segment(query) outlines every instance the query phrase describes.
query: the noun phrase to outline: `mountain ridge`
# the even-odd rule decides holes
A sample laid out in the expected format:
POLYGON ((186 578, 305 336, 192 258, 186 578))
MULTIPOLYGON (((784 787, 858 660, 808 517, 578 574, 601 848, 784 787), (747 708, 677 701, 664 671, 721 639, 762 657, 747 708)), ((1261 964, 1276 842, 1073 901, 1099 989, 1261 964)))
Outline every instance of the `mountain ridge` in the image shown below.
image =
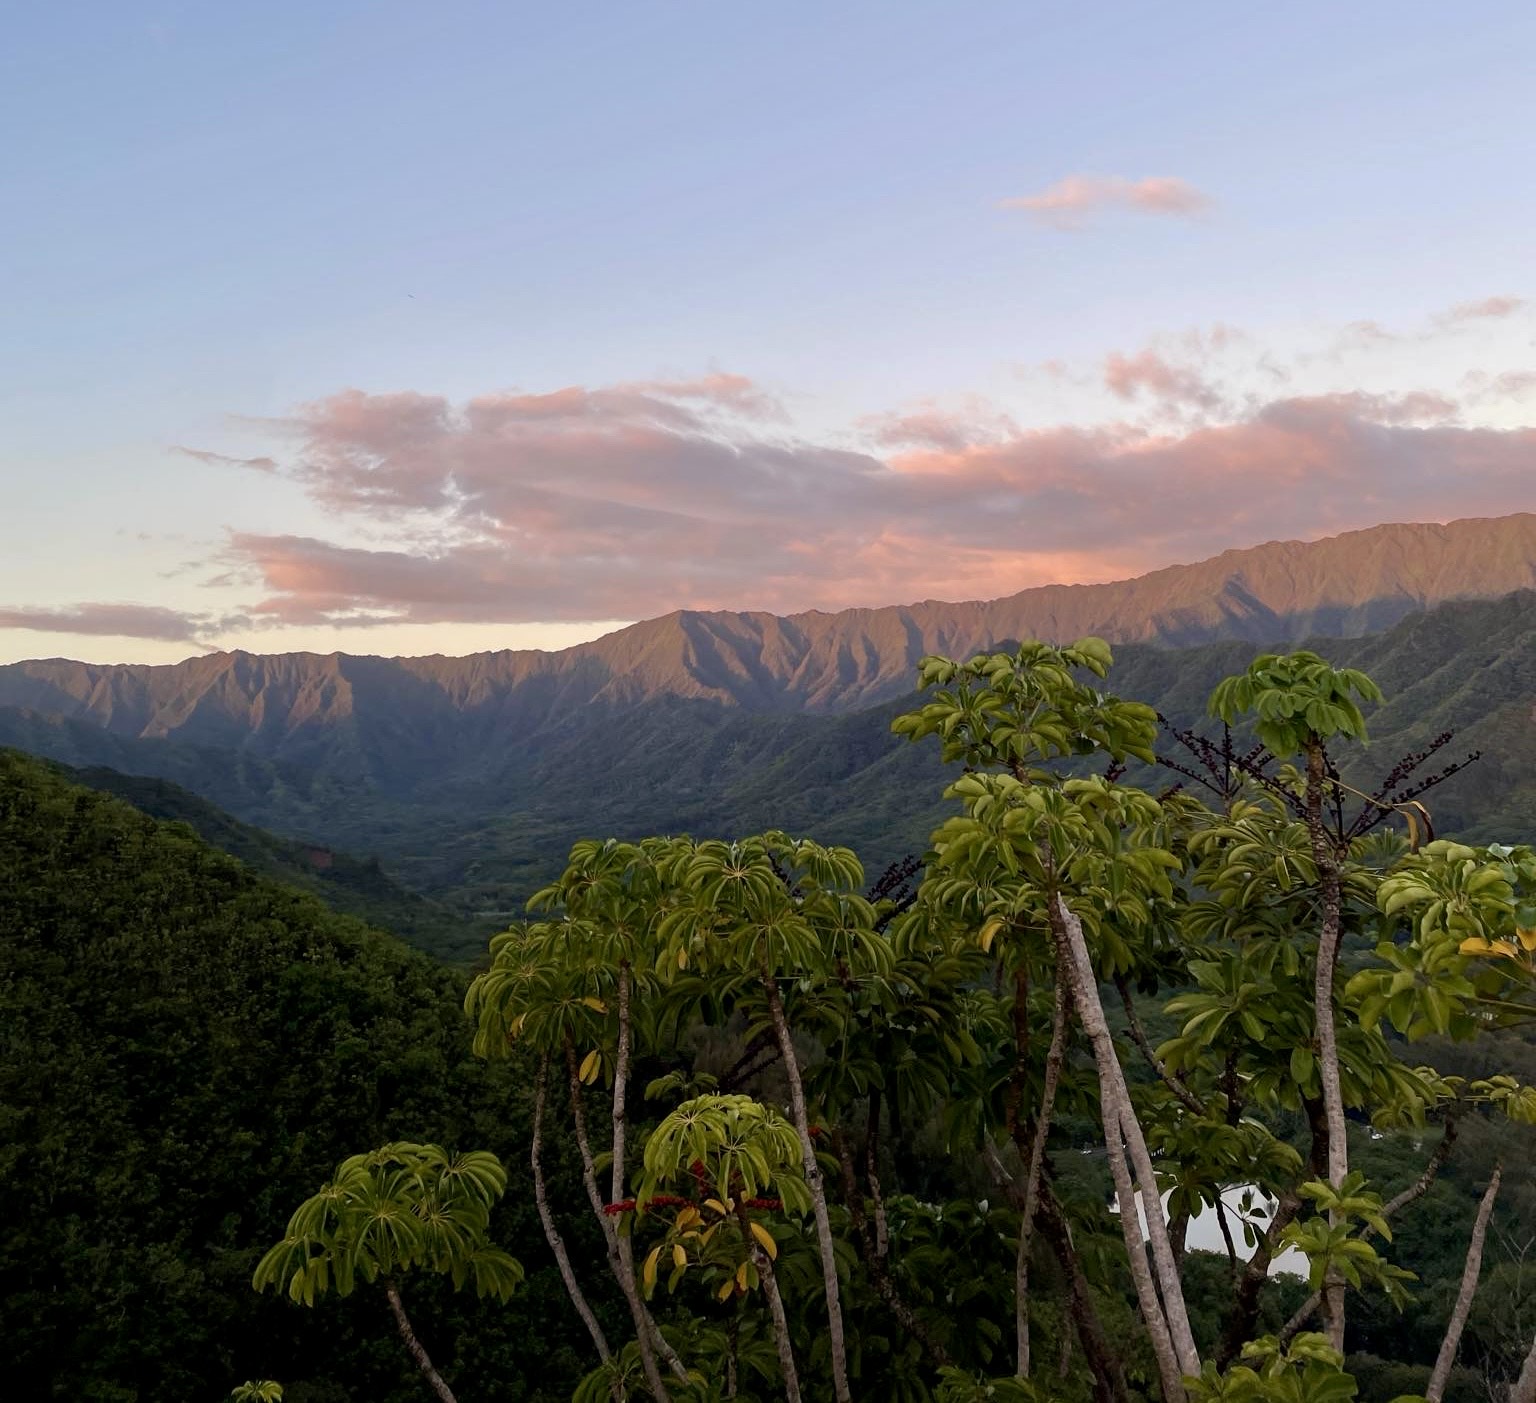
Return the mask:
POLYGON ((1317 636, 1356 637, 1381 631, 1413 612, 1456 599, 1493 597, 1536 585, 1536 513, 1436 524, 1388 524, 1310 542, 1272 542, 1110 583, 1039 586, 991 601, 921 603, 780 616, 758 611, 677 611, 560 651, 521 650, 395 658, 343 653, 212 653, 171 665, 81 663, 56 659, 0 665, 0 706, 98 725, 118 735, 238 748, 302 762, 316 735, 354 749, 366 770, 381 747, 398 753, 417 734, 452 728, 473 744, 514 728, 522 734, 556 724, 572 708, 594 703, 628 705, 664 696, 713 701, 761 712, 846 712, 877 704, 907 691, 916 659, 930 651, 962 656, 1007 640, 1038 636, 1059 642, 1094 632, 1114 643, 1149 642, 1172 648, 1223 640, 1281 644, 1317 636))
MULTIPOLYGON (((243 749, 121 736, 84 720, 58 721, 0 706, 0 746, 9 745, 76 766, 97 766, 170 780, 237 818, 299 843, 378 855, 384 875, 476 927, 517 917, 527 896, 550 880, 577 838, 673 832, 734 836, 772 826, 853 846, 877 873, 887 862, 921 850, 948 807, 940 796, 946 772, 933 746, 910 746, 891 734, 891 718, 916 700, 910 688, 885 703, 848 713, 762 713, 713 701, 665 696, 634 704, 581 706, 541 730, 418 732, 416 749, 394 753, 365 728, 315 735, 307 752, 274 759, 243 749)), ((1387 631, 1352 640, 1317 638, 1304 641, 1337 664, 1363 668, 1382 685, 1387 702, 1367 708, 1371 743, 1345 778, 1366 788, 1403 753, 1422 751, 1445 731, 1456 737, 1430 769, 1480 750, 1483 759, 1434 792, 1431 807, 1438 831, 1480 841, 1530 842, 1536 830, 1536 589, 1495 599, 1452 602, 1405 618, 1387 631)), ((1267 645, 1234 640, 1175 650, 1134 643, 1118 647, 1108 686, 1117 693, 1153 704, 1176 724, 1205 730, 1209 691, 1267 645)), ((1135 772, 1134 781, 1160 788, 1170 775, 1135 772)))

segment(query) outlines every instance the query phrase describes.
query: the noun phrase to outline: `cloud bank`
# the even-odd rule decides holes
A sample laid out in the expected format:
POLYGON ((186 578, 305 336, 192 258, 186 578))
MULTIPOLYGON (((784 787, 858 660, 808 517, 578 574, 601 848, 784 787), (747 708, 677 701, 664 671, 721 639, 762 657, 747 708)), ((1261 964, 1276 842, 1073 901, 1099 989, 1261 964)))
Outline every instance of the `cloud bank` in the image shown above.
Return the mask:
MULTIPOLYGON (((1117 579, 1277 538, 1313 538, 1390 521, 1444 520, 1536 509, 1536 429, 1517 426, 1521 403, 1536 393, 1536 371, 1484 365, 1460 375, 1458 391, 1318 392, 1334 352, 1278 360, 1242 330, 1224 326, 1176 334, 1075 368, 1055 367, 1046 394, 1090 393, 1105 412, 1096 422, 1028 423, 1025 401, 1006 407, 981 396, 915 403, 814 437, 798 431, 775 394, 738 373, 486 394, 459 401, 414 389, 381 394, 351 388, 313 402, 267 428, 282 446, 257 458, 179 447, 211 472, 254 470, 306 495, 321 514, 304 532, 229 528, 205 609, 102 603, 0 610, 0 628, 206 643, 229 631, 461 624, 578 624, 661 615, 676 609, 832 610, 919 600, 993 598, 1044 583, 1117 579)), ((1421 326, 1379 337, 1453 344, 1470 327, 1523 315, 1527 304, 1508 294, 1430 314, 1421 326)))
MULTIPOLYGON (((866 426, 867 450, 808 442, 740 417, 719 394, 685 397, 670 388, 626 386, 476 398, 462 404, 419 393, 372 395, 353 390, 308 406, 295 424, 302 443, 290 473, 337 516, 395 536, 386 547, 296 535, 235 532, 228 543, 231 568, 263 592, 249 614, 273 624, 583 620, 654 615, 681 608, 831 609, 917 599, 995 597, 1050 580, 1115 578, 1277 537, 1311 537, 1388 521, 1495 515, 1536 505, 1536 431, 1465 427, 1456 403, 1438 394, 1293 396, 1268 400, 1239 417, 1162 431, 1133 421, 1027 430, 995 413, 943 413, 931 407, 866 426)), ((1185 408, 1216 407, 1218 395, 1193 373, 1141 355, 1110 361, 1105 376, 1116 396, 1160 398, 1185 408)))

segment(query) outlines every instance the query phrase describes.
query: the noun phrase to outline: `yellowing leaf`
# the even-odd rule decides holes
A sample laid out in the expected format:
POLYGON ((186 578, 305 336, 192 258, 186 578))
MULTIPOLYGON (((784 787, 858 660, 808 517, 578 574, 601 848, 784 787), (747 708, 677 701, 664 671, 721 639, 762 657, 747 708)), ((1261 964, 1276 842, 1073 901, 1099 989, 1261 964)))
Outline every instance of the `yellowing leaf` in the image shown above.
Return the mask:
POLYGON ((1516 929, 1517 938, 1527 952, 1536 952, 1536 928, 1528 929, 1516 929))
POLYGON ((718 1214, 724 1216, 727 1214, 728 1210, 725 1204, 716 1198, 709 1198, 705 1200, 706 1206, 710 1208, 718 1214))
POLYGON ((583 1004, 597 1012, 606 1014, 607 1010, 607 1006, 605 1002, 599 998, 589 995, 582 999, 583 1004))
POLYGON ((681 1244, 674 1244, 672 1252, 672 1256, 674 1267, 681 1268, 686 1266, 688 1262, 688 1256, 686 1251, 681 1244))
POLYGON ((685 947, 680 947, 677 952, 676 962, 679 970, 687 969, 688 964, 688 954, 685 947))
POLYGON ((744 1292, 747 1290, 748 1274, 748 1263, 744 1261, 738 1267, 735 1276, 735 1285, 744 1292))
POLYGON ((735 1289, 736 1283, 734 1279, 727 1279, 722 1285, 717 1292, 717 1300, 724 1301, 728 1299, 735 1289))
POLYGON ((582 1083, 590 1085, 595 1082, 601 1069, 601 1055, 599 1050, 595 1049, 587 1054, 580 1065, 579 1072, 579 1077, 582 1083))
POLYGON ((1474 955, 1490 953, 1492 948, 1487 940, 1481 937, 1468 937, 1460 943, 1459 952, 1464 955, 1474 955))
POLYGON ((984 953, 990 953, 993 944, 997 935, 1002 928, 1004 923, 1003 917, 995 916, 988 919, 983 925, 978 935, 977 942, 984 953))
POLYGON ((680 1230, 685 1230, 702 1221, 702 1216, 696 1208, 690 1205, 680 1210, 675 1219, 675 1226, 680 1230))
POLYGON ((642 1272, 642 1283, 648 1291, 655 1286, 657 1278, 657 1269, 661 1246, 657 1245, 648 1255, 643 1265, 642 1272))
POLYGON ((772 1261, 777 1259, 777 1245, 775 1240, 762 1224, 755 1222, 750 1222, 750 1227, 753 1236, 772 1261))

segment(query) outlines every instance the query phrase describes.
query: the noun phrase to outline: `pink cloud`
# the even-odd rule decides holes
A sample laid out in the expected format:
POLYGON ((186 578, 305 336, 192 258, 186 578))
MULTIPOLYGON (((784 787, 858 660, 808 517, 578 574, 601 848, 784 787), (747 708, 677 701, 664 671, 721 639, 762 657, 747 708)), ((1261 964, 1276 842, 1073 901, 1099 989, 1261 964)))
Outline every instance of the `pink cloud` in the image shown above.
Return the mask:
MULTIPOLYGON (((698 413, 675 391, 629 385, 476 399, 459 406, 433 396, 345 393, 309 406, 294 423, 301 438, 294 474, 316 500, 349 521, 384 525, 395 537, 388 548, 288 534, 234 533, 226 550, 233 572, 258 584, 263 599, 247 613, 270 624, 629 619, 685 608, 829 609, 924 598, 987 598, 1051 580, 1110 579, 1276 537, 1311 537, 1392 520, 1442 520, 1536 508, 1536 431, 1461 427, 1455 402, 1427 392, 1395 396, 1348 394, 1273 399, 1230 421, 1156 432, 1129 424, 1025 430, 984 404, 944 412, 931 405, 864 425, 868 453, 806 441, 755 421, 698 413)), ((1114 375, 1123 392, 1203 397, 1210 388, 1161 362, 1126 356, 1114 375)))
POLYGON ((1464 377, 1463 384, 1473 400, 1480 403, 1492 403, 1515 399, 1521 399, 1536 393, 1536 370, 1521 370, 1490 374, 1483 372, 1473 372, 1464 377))
POLYGON ((946 408, 932 402, 923 402, 904 412, 869 416, 859 424, 874 444, 891 449, 933 449, 943 451, 957 451, 978 443, 994 442, 1017 433, 1018 429, 1013 420, 979 399, 973 398, 957 408, 946 408))
POLYGON ((634 382, 625 388, 674 400, 703 401, 727 412, 754 419, 783 420, 786 416, 781 404, 747 377, 737 374, 718 372, 689 380, 634 382))
POLYGON ((1033 195, 1001 199, 1000 208, 1025 210, 1041 222, 1057 228, 1072 229, 1081 227, 1090 215, 1106 210, 1118 209, 1154 215, 1188 217, 1199 214, 1214 204, 1210 197, 1186 181, 1175 177, 1149 177, 1134 181, 1126 178, 1073 174, 1033 195))
POLYGON ((1147 349, 1133 355, 1112 352, 1105 360, 1103 374, 1105 386, 1120 399, 1130 400, 1142 394, 1165 404, 1210 411, 1221 408, 1223 396, 1195 370, 1173 364, 1155 351, 1147 349))

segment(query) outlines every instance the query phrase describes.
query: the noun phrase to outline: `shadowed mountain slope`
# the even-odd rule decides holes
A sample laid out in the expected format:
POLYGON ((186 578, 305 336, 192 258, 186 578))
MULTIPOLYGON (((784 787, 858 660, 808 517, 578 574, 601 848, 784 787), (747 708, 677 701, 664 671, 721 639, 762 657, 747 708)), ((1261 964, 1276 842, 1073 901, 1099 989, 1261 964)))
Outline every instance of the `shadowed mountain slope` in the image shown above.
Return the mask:
POLYGON ((488 931, 472 927, 445 908, 405 888, 382 870, 377 858, 362 858, 318 844, 286 838, 243 822, 188 789, 164 779, 130 774, 99 766, 76 769, 58 767, 71 782, 115 796, 155 819, 187 824, 206 844, 240 860, 256 874, 320 897, 331 909, 403 938, 412 945, 447 960, 469 961, 482 953, 488 931))

